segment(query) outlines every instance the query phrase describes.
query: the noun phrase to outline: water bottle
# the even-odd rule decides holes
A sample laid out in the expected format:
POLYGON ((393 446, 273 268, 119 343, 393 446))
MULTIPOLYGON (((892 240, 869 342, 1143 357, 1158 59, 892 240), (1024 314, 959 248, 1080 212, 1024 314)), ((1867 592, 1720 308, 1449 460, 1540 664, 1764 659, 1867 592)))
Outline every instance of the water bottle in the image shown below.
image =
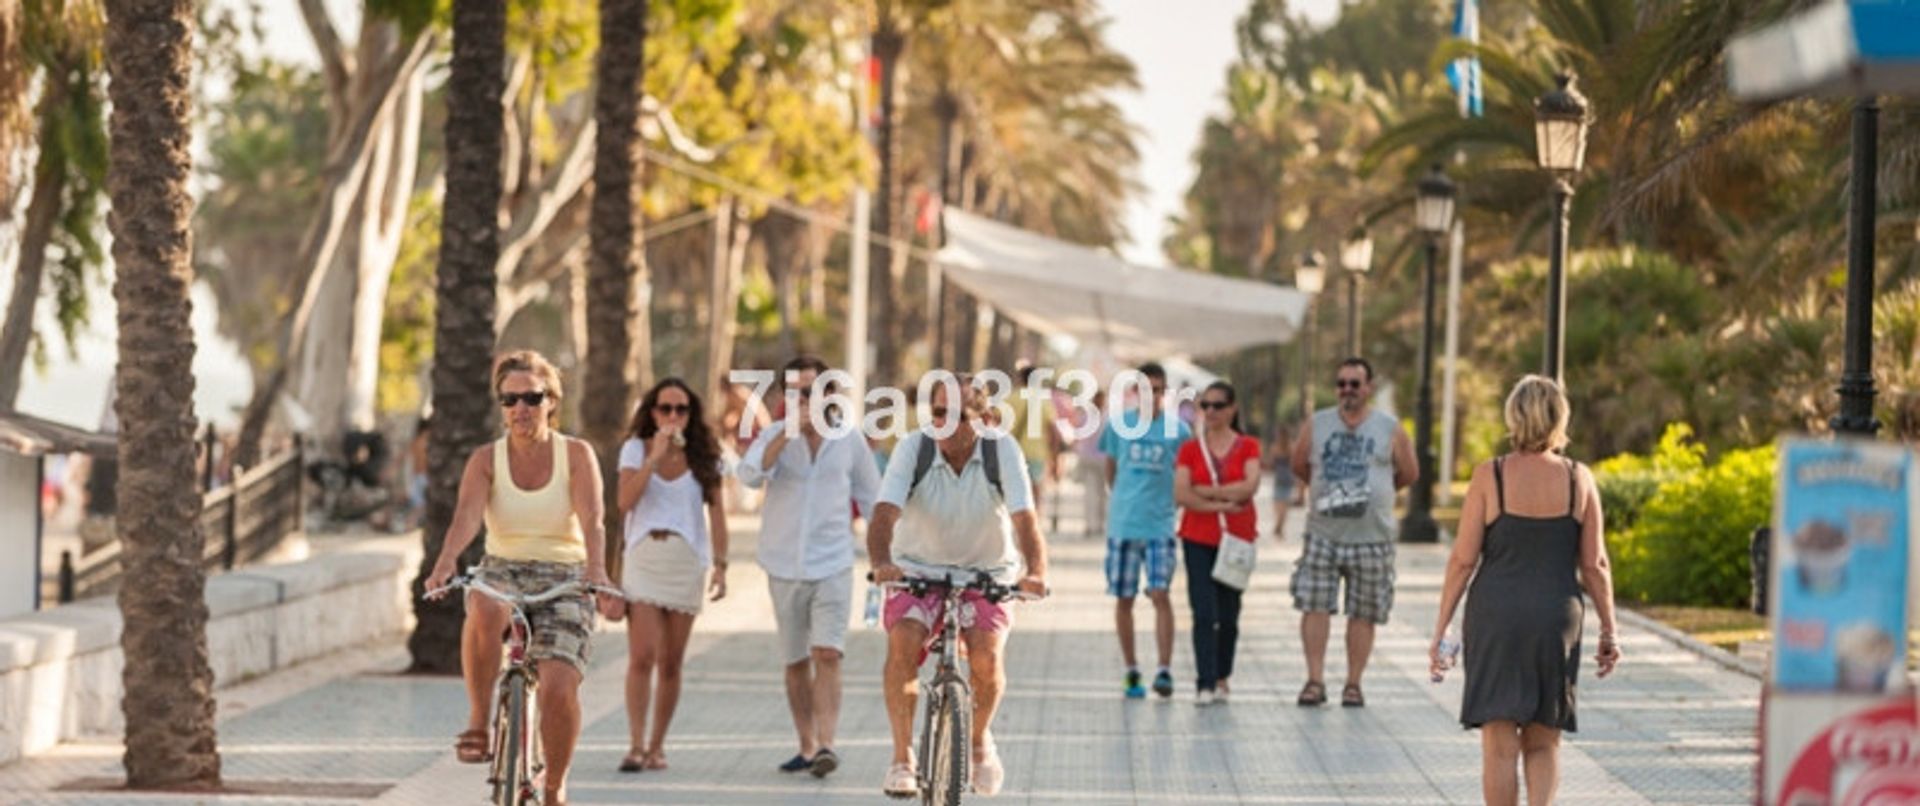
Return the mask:
POLYGON ((1443 681, 1445 670, 1453 668, 1456 664, 1462 644, 1453 632, 1449 631, 1441 640, 1438 647, 1441 660, 1441 669, 1432 673, 1431 682, 1437 684, 1443 681))
POLYGON ((883 598, 880 585, 869 583, 864 612, 864 625, 870 628, 876 627, 880 621, 883 598))

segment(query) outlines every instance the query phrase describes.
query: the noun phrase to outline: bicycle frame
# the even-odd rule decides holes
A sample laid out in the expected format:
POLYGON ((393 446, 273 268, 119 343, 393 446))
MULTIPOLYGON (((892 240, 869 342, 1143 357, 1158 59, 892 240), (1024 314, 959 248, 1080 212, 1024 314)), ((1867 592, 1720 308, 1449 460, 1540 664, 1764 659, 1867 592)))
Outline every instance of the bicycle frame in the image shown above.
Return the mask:
POLYGON ((502 668, 495 681, 495 706, 492 723, 496 726, 493 757, 489 767, 488 782, 495 788, 494 801, 505 804, 539 804, 540 794, 531 783, 544 768, 544 755, 538 728, 538 670, 527 655, 533 632, 524 608, 569 596, 594 592, 619 594, 611 589, 590 586, 579 580, 565 582, 539 594, 526 595, 505 593, 477 578, 478 568, 450 581, 446 587, 425 594, 432 599, 458 587, 502 603, 509 607, 509 628, 502 668))

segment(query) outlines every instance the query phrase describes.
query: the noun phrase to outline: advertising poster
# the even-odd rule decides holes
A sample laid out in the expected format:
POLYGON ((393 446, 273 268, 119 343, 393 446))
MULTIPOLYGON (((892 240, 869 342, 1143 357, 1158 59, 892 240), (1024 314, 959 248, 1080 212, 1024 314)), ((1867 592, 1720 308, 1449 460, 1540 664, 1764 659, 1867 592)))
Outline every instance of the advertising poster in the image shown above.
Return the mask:
POLYGON ((1920 802, 1920 721, 1907 673, 1910 591, 1914 579, 1915 515, 1920 494, 1914 453, 1895 445, 1839 440, 1787 440, 1781 444, 1772 550, 1770 596, 1773 648, 1762 733, 1763 802, 1783 806, 1859 806, 1920 802))
POLYGON ((1911 453, 1898 447, 1845 441, 1794 440, 1783 443, 1774 534, 1774 634, 1772 689, 1777 691, 1876 694, 1903 683, 1906 653, 1913 462, 1911 453))

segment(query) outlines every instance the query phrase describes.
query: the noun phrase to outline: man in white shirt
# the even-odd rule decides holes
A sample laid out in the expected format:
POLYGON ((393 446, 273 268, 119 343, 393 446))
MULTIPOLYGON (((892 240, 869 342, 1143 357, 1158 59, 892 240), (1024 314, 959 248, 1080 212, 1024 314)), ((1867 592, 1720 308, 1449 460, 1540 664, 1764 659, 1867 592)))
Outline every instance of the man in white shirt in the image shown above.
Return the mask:
POLYGON ((818 358, 800 355, 783 367, 783 382, 798 400, 785 419, 766 428, 748 447, 737 473, 747 487, 766 490, 757 556, 769 579, 785 673, 786 692, 800 744, 798 755, 779 766, 784 773, 806 771, 823 778, 840 764, 832 748, 841 706, 841 663, 851 611, 854 552, 852 506, 871 519, 880 479, 876 463, 861 434, 853 432, 830 438, 815 426, 835 422, 842 413, 817 409, 823 404, 815 398, 834 392, 830 384, 816 388, 816 380, 828 367, 818 358))
MULTIPOLYGON (((903 438, 888 464, 867 539, 876 585, 911 577, 940 579, 949 573, 958 580, 982 571, 1031 595, 1044 595, 1048 558, 1033 507, 1027 470, 1017 443, 1006 433, 989 440, 976 429, 986 422, 988 407, 984 391, 962 375, 958 383, 960 401, 950 401, 948 384, 935 384, 929 402, 932 428, 952 427, 952 435, 938 440, 930 428, 903 438), (936 451, 920 479, 915 478, 922 445, 936 451), (987 465, 987 450, 993 450, 993 468, 987 465)), ((891 797, 902 798, 919 794, 910 750, 919 662, 931 628, 943 616, 944 597, 936 592, 919 598, 904 590, 889 595, 883 615, 889 647, 883 686, 893 741, 893 760, 882 789, 891 797)), ((1002 650, 1011 619, 1005 608, 971 591, 962 599, 959 625, 969 661, 975 710, 970 722, 974 792, 996 795, 1005 773, 989 730, 1006 684, 1002 650)))

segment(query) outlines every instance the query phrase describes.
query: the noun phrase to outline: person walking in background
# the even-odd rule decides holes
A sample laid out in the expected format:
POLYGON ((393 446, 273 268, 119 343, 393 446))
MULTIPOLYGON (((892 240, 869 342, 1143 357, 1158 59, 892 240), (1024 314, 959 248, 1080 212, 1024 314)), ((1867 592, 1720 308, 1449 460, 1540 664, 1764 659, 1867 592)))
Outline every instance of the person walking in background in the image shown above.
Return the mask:
POLYGON ((1260 485, 1260 448, 1257 440, 1240 433, 1236 392, 1230 384, 1216 381, 1204 390, 1199 401, 1202 428, 1197 437, 1180 446, 1175 474, 1175 499, 1184 509, 1179 530, 1188 578, 1188 598, 1193 612, 1192 631, 1196 670, 1197 706, 1208 706, 1227 702, 1237 643, 1242 591, 1214 580, 1212 573, 1224 539, 1255 541, 1258 536, 1256 501, 1260 485))
POLYGON ((1293 430, 1283 424, 1278 426, 1266 464, 1273 471, 1272 493, 1273 517, 1272 533, 1277 536, 1283 535, 1288 512, 1297 494, 1298 486, 1291 467, 1291 446, 1293 438, 1293 430))
POLYGON ((1596 662, 1599 677, 1608 677, 1620 660, 1601 499, 1590 470, 1558 454, 1566 442, 1571 409, 1559 382, 1530 374, 1518 382, 1506 400, 1504 415, 1514 451, 1477 466, 1466 494, 1458 534, 1447 565, 1429 658, 1436 680, 1452 663, 1442 644, 1462 594, 1469 592, 1463 626, 1466 678, 1460 718, 1463 727, 1482 729, 1483 793, 1487 804, 1517 804, 1519 791, 1516 769, 1524 764, 1528 803, 1537 806, 1553 803, 1559 779, 1557 752, 1562 731, 1576 731, 1575 704, 1585 610, 1582 589, 1593 602, 1600 624, 1596 662))
POLYGON ((1030 388, 1034 368, 1030 365, 1024 365, 1015 371, 1016 393, 1008 401, 1014 410, 1010 435, 1016 442, 1025 460, 1031 485, 1031 494, 1036 519, 1042 516, 1042 502, 1046 485, 1052 481, 1055 453, 1053 435, 1053 412, 1050 393, 1046 388, 1030 388))
POLYGON ((1167 377, 1164 368, 1149 362, 1137 370, 1148 381, 1149 393, 1136 411, 1109 418, 1099 448, 1106 456, 1106 480, 1112 489, 1105 568, 1109 594, 1116 598, 1115 622, 1125 665, 1123 692, 1127 698, 1143 698, 1146 694, 1136 657, 1133 606, 1145 574, 1147 595, 1154 606, 1158 669, 1151 686, 1160 697, 1171 697, 1175 689, 1170 669, 1175 624, 1169 593, 1176 561, 1175 538, 1174 466, 1178 447, 1192 435, 1189 428, 1166 411, 1167 377))
POLYGON ((831 438, 817 429, 816 420, 831 427, 843 413, 818 409, 827 404, 815 396, 834 393, 831 386, 815 389, 816 379, 829 368, 820 358, 801 355, 783 367, 783 383, 798 397, 797 409, 761 433, 747 449, 737 475, 748 488, 766 490, 757 557, 767 575, 772 599, 788 702, 799 741, 799 753, 778 767, 783 772, 808 771, 821 778, 836 770, 840 760, 833 750, 842 699, 841 671, 853 596, 854 537, 851 511, 842 502, 853 501, 860 515, 871 517, 881 478, 865 438, 855 430, 831 438))
POLYGON ((1410 437, 1393 418, 1370 407, 1374 376, 1370 363, 1357 357, 1342 361, 1335 376, 1339 405, 1317 412, 1294 446, 1292 464, 1295 475, 1309 486, 1310 505, 1303 548, 1290 583, 1296 609, 1303 613, 1301 631, 1309 678, 1296 700, 1303 708, 1325 704, 1324 664, 1333 613, 1342 612, 1342 586, 1345 594, 1347 670, 1341 705, 1361 708, 1365 703, 1361 682, 1373 645, 1377 625, 1387 623, 1393 600, 1395 575, 1395 492, 1417 480, 1418 470, 1410 437))
POLYGON ((667 769, 664 740, 681 692, 683 663, 693 623, 708 596, 716 602, 725 596, 728 540, 720 446, 704 418, 701 400, 682 379, 666 378, 647 391, 635 414, 620 456, 617 500, 624 517, 625 558, 621 586, 628 600, 629 662, 626 679, 626 698, 631 744, 618 769, 623 772, 667 769), (649 706, 652 710, 651 732, 647 731, 649 706))
POLYGON ((1090 538, 1105 536, 1109 501, 1106 455, 1099 450, 1105 422, 1105 391, 1095 391, 1089 408, 1074 407, 1075 415, 1079 420, 1073 423, 1077 437, 1073 444, 1075 475, 1081 486, 1083 499, 1084 535, 1090 538))
MULTIPOLYGON (((472 452, 464 467, 454 516, 424 590, 442 594, 456 573, 460 555, 486 526, 486 555, 475 575, 486 584, 509 594, 539 594, 573 580, 611 589, 605 568, 602 484, 598 461, 589 443, 560 434, 555 427, 563 391, 558 370, 537 352, 521 351, 504 355, 494 363, 493 386, 504 412, 506 436, 472 452)), ((578 692, 589 658, 596 613, 591 598, 582 595, 529 605, 524 608, 532 630, 528 652, 538 675, 539 738, 546 754, 545 802, 565 803, 568 775, 582 720, 578 692)), ((512 619, 510 606, 477 593, 467 594, 461 642, 462 671, 469 702, 468 724, 456 738, 456 756, 463 763, 485 763, 492 758, 489 730, 493 688, 503 658, 502 637, 512 619)), ((616 614, 617 599, 599 595, 602 610, 616 614)))

